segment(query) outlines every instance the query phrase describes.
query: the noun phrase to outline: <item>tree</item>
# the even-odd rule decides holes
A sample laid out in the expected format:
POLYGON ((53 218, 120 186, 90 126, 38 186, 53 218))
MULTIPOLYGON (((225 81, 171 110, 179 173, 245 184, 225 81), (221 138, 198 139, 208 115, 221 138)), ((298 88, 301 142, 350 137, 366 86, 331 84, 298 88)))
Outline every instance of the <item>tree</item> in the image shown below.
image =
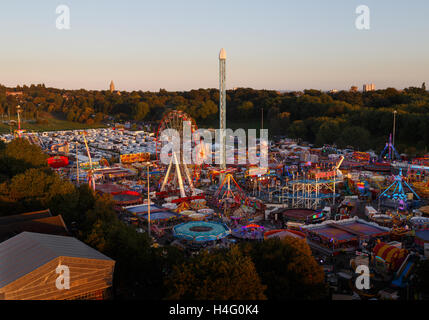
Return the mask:
POLYGON ((303 120, 295 120, 289 128, 288 132, 292 138, 297 138, 306 139, 307 133, 307 128, 303 120))
MULTIPOLYGON (((425 83, 418 87, 412 87, 399 91, 393 88, 366 93, 342 91, 328 94, 317 90, 304 90, 304 92, 291 92, 281 93, 270 90, 256 90, 249 88, 242 88, 227 91, 228 119, 245 119, 249 123, 260 123, 260 109, 264 110, 265 127, 269 128, 270 136, 287 134, 293 137, 307 140, 311 143, 330 143, 334 136, 326 126, 322 128, 319 119, 328 118, 339 124, 340 128, 359 127, 370 133, 368 144, 361 140, 355 145, 353 140, 346 137, 342 130, 338 137, 338 146, 343 140, 343 145, 352 145, 362 149, 368 146, 380 152, 383 147, 386 137, 392 130, 392 112, 397 109, 400 114, 396 142, 405 150, 411 147, 422 153, 429 145, 425 128, 429 125, 429 95, 425 83), (289 115, 286 122, 279 118, 285 113, 289 115)), ((158 92, 123 92, 119 95, 108 91, 63 90, 31 84, 33 85, 13 88, 0 87, 0 113, 15 115, 18 102, 15 96, 10 95, 6 96, 6 91, 23 91, 20 103, 27 116, 36 115, 38 124, 46 124, 48 111, 54 116, 59 112, 70 121, 92 124, 101 122, 107 115, 119 120, 158 120, 168 111, 175 109, 183 110, 205 125, 216 126, 217 105, 219 100, 219 91, 214 89, 201 89, 184 92, 169 92, 165 90, 158 92)), ((0 180, 9 178, 9 174, 1 176, 1 171, 4 166, 0 166, 0 180)))
POLYGON ((232 247, 230 251, 219 251, 211 253, 204 251, 189 261, 174 267, 173 271, 166 281, 166 286, 169 290, 167 299, 216 300, 244 300, 265 299, 264 292, 266 288, 261 282, 254 265, 250 257, 244 256, 240 251, 238 247, 232 247))
POLYGON ((137 233, 135 229, 126 225, 118 219, 113 209, 113 204, 110 196, 96 196, 93 207, 86 212, 79 236, 86 243, 110 257, 116 261, 114 279, 115 297, 131 299, 137 298, 142 299, 161 299, 163 291, 162 283, 163 273, 163 260, 159 258, 158 253, 150 246, 151 242, 146 234, 137 233))
POLYGON ((340 128, 338 122, 333 120, 328 120, 323 123, 320 127, 316 136, 316 144, 320 145, 327 144, 333 144, 339 138, 340 132, 340 128))
POLYGON ((96 241, 102 252, 116 261, 114 279, 115 293, 117 297, 129 299, 161 299, 163 274, 162 271, 163 267, 157 258, 156 253, 150 245, 151 244, 147 234, 143 234, 137 233, 135 229, 124 224, 116 218, 113 223, 102 222, 102 225, 97 221, 92 232, 99 236, 91 240, 96 241))
POLYGON ((74 186, 70 183, 61 179, 58 175, 49 169, 41 168, 31 168, 22 173, 15 175, 7 185, 9 199, 16 204, 15 212, 40 210, 50 208, 54 214, 60 214, 63 208, 69 208, 76 199, 74 186))
POLYGON ((35 145, 29 143, 26 139, 19 138, 14 140, 7 144, 6 148, 0 151, 0 175, 10 178, 19 173, 23 173, 25 171, 30 168, 47 168, 47 155, 43 153, 39 147, 35 145))
POLYGON ((199 111, 198 113, 198 117, 202 119, 206 119, 212 115, 216 114, 218 113, 218 109, 217 105, 211 100, 208 100, 200 105, 199 111))
POLYGON ((133 110, 132 111, 133 115, 133 119, 137 121, 140 121, 144 119, 148 113, 149 113, 150 109, 149 105, 145 102, 139 102, 138 104, 133 106, 133 110))
POLYGON ((340 146, 345 147, 349 145, 358 147, 359 149, 363 151, 368 149, 370 145, 371 141, 370 140, 371 136, 368 130, 364 128, 356 126, 351 126, 345 128, 342 132, 340 139, 340 146))
POLYGON ((99 112, 98 111, 95 115, 94 120, 94 122, 99 123, 103 120, 104 116, 103 113, 99 112))
POLYGON ((67 121, 74 121, 75 117, 75 113, 71 110, 67 113, 67 118, 66 116, 67 121))
POLYGON ((270 239, 263 242, 244 244, 242 248, 244 254, 251 256, 257 271, 261 278, 263 284, 267 285, 266 295, 269 300, 277 300, 299 299, 312 300, 325 298, 327 293, 324 281, 324 273, 322 267, 317 264, 307 243, 303 240, 291 237, 287 237, 283 240, 277 239, 270 239))
POLYGON ((240 112, 241 117, 246 118, 246 119, 251 117, 253 113, 254 105, 251 101, 245 101, 238 107, 238 111, 240 112))

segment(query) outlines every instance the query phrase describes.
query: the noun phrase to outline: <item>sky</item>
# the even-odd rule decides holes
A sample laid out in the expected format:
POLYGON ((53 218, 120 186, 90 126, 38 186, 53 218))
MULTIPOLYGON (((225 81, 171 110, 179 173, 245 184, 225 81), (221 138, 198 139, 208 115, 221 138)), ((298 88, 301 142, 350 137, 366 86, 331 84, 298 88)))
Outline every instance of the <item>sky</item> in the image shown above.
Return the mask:
POLYGON ((388 0, 184 0, 56 0, 16 0, 12 1, 0 0, 0 83, 7 86, 42 83, 52 88, 106 90, 112 79, 118 90, 157 91, 161 88, 174 91, 218 87, 218 55, 221 48, 225 48, 227 55, 227 88, 248 87, 259 89, 290 90, 315 89, 349 89, 353 84, 361 88, 364 83, 375 83, 376 88, 420 86, 424 81, 429 82, 429 0, 394 1, 388 0), (70 7, 70 30, 56 29, 56 7, 62 3, 70 7), (370 30, 358 30, 355 26, 358 5, 367 5, 370 10, 370 30))

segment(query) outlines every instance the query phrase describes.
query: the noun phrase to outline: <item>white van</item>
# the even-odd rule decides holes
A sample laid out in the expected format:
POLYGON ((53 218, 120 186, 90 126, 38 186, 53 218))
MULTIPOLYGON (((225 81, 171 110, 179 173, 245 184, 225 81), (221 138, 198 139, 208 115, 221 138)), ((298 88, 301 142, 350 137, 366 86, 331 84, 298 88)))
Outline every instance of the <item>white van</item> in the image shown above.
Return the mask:
POLYGON ((365 209, 365 213, 367 217, 370 217, 374 215, 378 214, 377 210, 376 210, 371 206, 366 206, 365 209))
POLYGON ((286 227, 287 225, 287 229, 299 231, 302 231, 302 228, 306 225, 302 223, 292 222, 287 222, 286 227))
POLYGON ((327 218, 328 221, 331 217, 331 207, 325 207, 322 211, 322 212, 327 218))

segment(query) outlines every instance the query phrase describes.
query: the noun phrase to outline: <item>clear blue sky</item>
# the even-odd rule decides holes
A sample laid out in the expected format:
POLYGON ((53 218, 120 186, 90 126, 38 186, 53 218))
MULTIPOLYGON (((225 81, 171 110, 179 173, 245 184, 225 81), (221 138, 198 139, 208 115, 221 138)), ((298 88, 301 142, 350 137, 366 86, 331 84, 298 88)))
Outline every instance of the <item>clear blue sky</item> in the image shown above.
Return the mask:
POLYGON ((218 86, 218 52, 223 46, 227 53, 227 87, 246 87, 287 90, 310 88, 321 89, 343 89, 374 82, 378 88, 420 86, 423 81, 429 82, 429 0, 394 1, 390 0, 227 0, 135 0, 66 0, 51 1, 16 0, 0 2, 0 83, 10 86, 42 82, 49 86, 64 88, 106 89, 113 79, 118 90, 185 90, 218 86), (359 31, 355 29, 356 6, 366 4, 371 10, 371 31, 359 31), (71 12, 71 30, 56 30, 56 7, 61 4, 69 5, 71 12))

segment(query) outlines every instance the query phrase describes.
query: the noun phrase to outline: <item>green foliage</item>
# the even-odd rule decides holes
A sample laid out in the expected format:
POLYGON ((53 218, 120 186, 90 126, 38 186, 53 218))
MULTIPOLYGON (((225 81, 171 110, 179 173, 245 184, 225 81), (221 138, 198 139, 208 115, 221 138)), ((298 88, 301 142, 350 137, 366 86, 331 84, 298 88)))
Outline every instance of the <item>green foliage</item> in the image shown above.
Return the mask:
POLYGON ((341 131, 340 127, 339 122, 334 120, 329 119, 326 121, 324 121, 320 127, 316 136, 316 144, 320 145, 327 144, 332 144, 336 142, 340 136, 341 131))
MULTIPOLYGON (((396 142, 405 148, 415 147, 419 153, 429 147, 429 134, 427 128, 429 124, 429 94, 426 90, 426 83, 419 87, 412 87, 399 91, 393 88, 371 92, 356 92, 342 91, 335 93, 328 93, 313 89, 302 92, 281 93, 270 90, 256 90, 249 88, 240 88, 227 91, 227 117, 231 122, 241 120, 249 124, 260 123, 262 107, 271 134, 284 135, 308 140, 319 145, 327 143, 352 144, 351 138, 345 136, 344 129, 348 127, 359 127, 363 129, 364 136, 357 141, 357 146, 361 149, 365 148, 382 149, 388 136, 392 131, 394 109, 398 111, 397 123, 396 142), (330 125, 321 127, 320 119, 324 119, 330 125), (329 128, 335 129, 329 133, 329 128)), ((219 93, 217 89, 201 89, 184 92, 168 92, 164 89, 157 92, 147 92, 139 91, 115 93, 108 91, 64 90, 52 88, 47 88, 43 85, 31 85, 7 90, 23 91, 20 103, 28 119, 39 116, 39 121, 47 121, 40 118, 41 113, 61 114, 63 119, 87 126, 95 126, 106 117, 111 117, 116 120, 159 121, 163 114, 174 109, 179 109, 188 113, 199 123, 212 126, 218 126, 218 113, 219 93)), ((6 97, 6 88, 0 89, 0 114, 16 114, 17 99, 11 96, 6 97)), ((52 121, 38 126, 48 128, 52 121)), ((27 127, 36 128, 35 124, 25 123, 27 127)), ((4 131, 9 128, 0 126, 4 131)), ((353 129, 352 134, 359 133, 353 129)))
POLYGON ((243 255, 237 247, 233 247, 228 251, 218 251, 210 254, 206 252, 202 252, 195 257, 179 266, 174 267, 172 274, 166 280, 166 286, 169 290, 167 297, 168 299, 203 300, 246 300, 265 299, 264 292, 266 288, 261 282, 254 265, 252 261, 249 257, 243 255))
POLYGON ((363 128, 356 126, 351 126, 346 128, 341 132, 339 144, 342 147, 353 146, 362 150, 367 150, 370 146, 370 135, 369 131, 363 128))
POLYGON ((10 178, 31 168, 47 168, 47 155, 43 154, 38 146, 30 144, 27 139, 15 139, 4 147, 0 148, 0 178, 2 182, 6 178, 10 178))
POLYGON ((10 180, 6 181, 0 185, 0 211, 6 215, 14 214, 27 211, 34 211, 49 208, 54 215, 75 210, 78 199, 77 194, 74 186, 67 181, 62 180, 59 176, 47 168, 30 168, 24 172, 13 176, 10 180))
POLYGON ((281 135, 288 131, 288 129, 290 125, 290 116, 291 116, 289 112, 282 112, 281 114, 278 107, 274 107, 270 109, 269 109, 267 118, 268 120, 268 124, 269 134, 274 135, 281 135))
POLYGON ((253 115, 254 105, 251 101, 246 101, 238 107, 238 111, 240 111, 242 116, 242 117, 246 118, 246 119, 251 117, 253 115))
POLYGON ((213 101, 209 100, 204 103, 201 106, 199 110, 199 114, 198 114, 197 118, 206 119, 212 115, 214 115, 218 113, 218 108, 216 104, 213 101))
POLYGON ((134 106, 133 107, 133 112, 132 110, 133 118, 134 120, 139 121, 143 120, 149 112, 150 110, 149 105, 145 102, 139 102, 134 106))
POLYGON ((267 285, 266 295, 268 299, 273 300, 312 300, 325 298, 327 293, 324 281, 324 273, 322 268, 316 262, 307 243, 303 240, 290 237, 286 237, 284 240, 272 239, 256 243, 247 243, 243 245, 242 249, 245 254, 251 256, 253 261, 260 276, 263 284, 267 285))
POLYGON ((290 136, 294 138, 298 138, 305 139, 307 135, 307 128, 304 121, 300 120, 295 120, 289 128, 288 132, 290 136))

